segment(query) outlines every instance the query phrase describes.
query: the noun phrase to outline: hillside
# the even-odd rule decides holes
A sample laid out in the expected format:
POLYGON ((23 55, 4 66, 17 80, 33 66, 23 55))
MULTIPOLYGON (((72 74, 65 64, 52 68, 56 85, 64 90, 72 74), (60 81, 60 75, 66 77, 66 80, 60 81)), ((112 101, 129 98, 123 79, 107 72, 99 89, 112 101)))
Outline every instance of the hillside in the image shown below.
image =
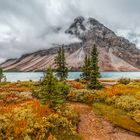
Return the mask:
MULTIPOLYGON (((91 47, 95 44, 96 44, 98 49, 99 55, 99 59, 100 71, 140 71, 140 50, 136 48, 135 44, 131 43, 126 39, 122 37, 117 36, 114 32, 109 29, 95 19, 94 18, 90 18, 86 19, 82 17, 77 17, 69 27, 69 28, 65 30, 65 34, 70 34, 80 39, 82 41, 79 43, 74 43, 69 45, 65 45, 66 59, 69 69, 74 70, 80 70, 82 66, 85 55, 90 53, 91 47)), ((16 59, 10 59, 1 64, 1 68, 2 67, 6 70, 28 71, 32 71, 43 70, 47 67, 51 65, 53 66, 53 61, 58 49, 58 47, 54 47, 52 48, 38 51, 30 54, 26 54, 16 59)))

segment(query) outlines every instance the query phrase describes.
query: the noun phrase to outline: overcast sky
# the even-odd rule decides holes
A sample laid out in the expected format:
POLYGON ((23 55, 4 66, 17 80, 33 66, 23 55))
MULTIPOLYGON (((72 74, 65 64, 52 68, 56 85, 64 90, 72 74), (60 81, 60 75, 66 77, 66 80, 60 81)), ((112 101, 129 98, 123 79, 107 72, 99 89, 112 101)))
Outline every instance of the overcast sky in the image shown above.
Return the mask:
POLYGON ((35 51, 40 49, 49 48, 52 43, 67 43, 79 41, 78 39, 72 37, 65 34, 61 32, 58 34, 54 33, 54 29, 58 27, 66 27, 72 22, 74 18, 78 16, 91 17, 95 18, 118 34, 123 36, 136 43, 137 47, 140 48, 140 0, 0 0, 0 62, 8 58, 14 57, 18 57, 25 53, 35 51))

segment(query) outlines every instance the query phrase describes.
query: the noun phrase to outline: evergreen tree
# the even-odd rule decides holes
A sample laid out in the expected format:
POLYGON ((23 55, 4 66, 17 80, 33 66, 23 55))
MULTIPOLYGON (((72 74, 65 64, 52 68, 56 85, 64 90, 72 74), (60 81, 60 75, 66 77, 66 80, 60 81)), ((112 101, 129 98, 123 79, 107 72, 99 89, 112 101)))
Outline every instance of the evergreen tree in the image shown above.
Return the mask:
POLYGON ((61 50, 61 54, 62 68, 62 75, 61 80, 65 80, 67 78, 68 74, 68 67, 67 69, 66 64, 67 66, 65 56, 64 47, 62 46, 61 50))
POLYGON ((0 83, 1 81, 4 77, 3 70, 4 69, 0 68, 0 83))
POLYGON ((57 105, 63 104, 65 100, 67 93, 68 95, 69 90, 68 86, 65 83, 61 82, 58 81, 53 74, 52 70, 50 67, 46 72, 43 80, 41 85, 40 98, 42 104, 48 103, 50 107, 54 108, 58 106, 57 105))
POLYGON ((56 69, 57 75, 56 73, 57 77, 60 77, 58 78, 62 77, 61 68, 61 49, 60 47, 57 53, 57 57, 56 55, 54 62, 56 69))
POLYGON ((102 86, 99 81, 98 78, 100 78, 100 75, 98 63, 98 54, 97 50, 96 45, 94 45, 91 53, 90 66, 90 79, 88 83, 88 88, 91 89, 98 89, 102 88, 102 86))
POLYGON ((90 58, 86 55, 85 57, 84 64, 82 68, 82 71, 81 78, 87 81, 90 79, 90 58))
POLYGON ((66 79, 68 75, 68 68, 66 66, 66 62, 65 58, 64 47, 62 46, 63 47, 59 48, 57 56, 55 58, 55 62, 56 68, 57 76, 61 81, 66 79))

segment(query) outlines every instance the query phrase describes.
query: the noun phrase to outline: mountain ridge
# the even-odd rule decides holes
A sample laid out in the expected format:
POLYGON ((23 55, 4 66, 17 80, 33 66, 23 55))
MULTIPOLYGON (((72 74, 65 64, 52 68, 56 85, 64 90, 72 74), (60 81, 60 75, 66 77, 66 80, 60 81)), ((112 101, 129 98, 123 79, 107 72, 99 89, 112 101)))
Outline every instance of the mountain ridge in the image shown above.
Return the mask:
MULTIPOLYGON (((94 18, 90 18, 86 19, 85 18, 80 16, 80 17, 75 18, 73 22, 65 32, 67 34, 73 35, 81 40, 82 41, 78 43, 74 43, 67 45, 64 46, 65 50, 66 59, 69 69, 74 70, 80 70, 83 64, 84 58, 86 54, 89 54, 93 44, 96 44, 99 54, 99 59, 100 71, 140 71, 140 50, 136 48, 135 44, 131 43, 126 39, 122 37, 117 36, 115 33, 95 19, 94 18)), ((31 71, 44 70, 49 66, 55 67, 54 66, 53 61, 56 54, 58 50, 59 46, 53 48, 41 50, 28 54, 26 54, 16 59, 10 59, 1 64, 1 67, 5 70, 31 71)))

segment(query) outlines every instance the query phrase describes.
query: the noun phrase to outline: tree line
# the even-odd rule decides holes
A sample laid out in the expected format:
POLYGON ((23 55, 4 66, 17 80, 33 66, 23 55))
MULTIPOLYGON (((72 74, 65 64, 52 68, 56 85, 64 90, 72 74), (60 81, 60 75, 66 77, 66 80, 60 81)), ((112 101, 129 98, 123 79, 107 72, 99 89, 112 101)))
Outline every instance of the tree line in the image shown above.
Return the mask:
MULTIPOLYGON (((48 103, 51 106, 49 107, 55 108, 56 106, 64 103, 67 95, 69 92, 69 88, 66 83, 66 80, 68 76, 68 68, 66 62, 65 55, 64 46, 63 46, 59 48, 56 56, 54 60, 54 61, 56 76, 54 76, 51 66, 46 71, 42 81, 40 85, 40 90, 38 96, 42 104, 48 103)), ((100 78, 100 75, 98 63, 98 53, 96 45, 94 45, 90 54, 85 56, 84 65, 83 64, 81 71, 82 69, 81 79, 85 80, 87 84, 87 88, 89 89, 93 89, 97 90, 101 88, 102 88, 102 86, 99 81, 98 78, 100 78)), ((0 69, 0 81, 3 76, 3 72, 1 68, 0 69)))
MULTIPOLYGON (((58 49, 58 52, 54 60, 56 76, 54 76, 53 72, 50 66, 47 70, 41 84, 40 97, 41 103, 45 104, 46 102, 51 106, 49 107, 54 108, 61 104, 62 104, 65 102, 67 94, 69 93, 69 88, 66 83, 66 80, 68 76, 68 68, 66 62, 65 55, 64 46, 63 46, 58 49)), ((94 45, 91 52, 89 56, 87 55, 85 56, 84 65, 82 66, 82 70, 81 79, 85 80, 87 84, 87 88, 90 89, 94 89, 98 90, 98 89, 102 88, 102 86, 99 81, 98 78, 100 78, 100 75, 98 63, 98 54, 96 45, 94 45)))
MULTIPOLYGON (((84 65, 82 66, 82 70, 81 79, 83 79, 87 81, 87 88, 92 89, 98 89, 102 88, 102 86, 99 81, 98 78, 100 78, 100 75, 98 63, 98 53, 96 45, 95 44, 92 48, 92 50, 90 54, 85 56, 84 65)), ((54 62, 56 69, 56 73, 58 74, 56 74, 60 81, 66 80, 68 75, 68 70, 65 57, 64 48, 63 46, 59 48, 57 55, 55 58, 54 62)))

